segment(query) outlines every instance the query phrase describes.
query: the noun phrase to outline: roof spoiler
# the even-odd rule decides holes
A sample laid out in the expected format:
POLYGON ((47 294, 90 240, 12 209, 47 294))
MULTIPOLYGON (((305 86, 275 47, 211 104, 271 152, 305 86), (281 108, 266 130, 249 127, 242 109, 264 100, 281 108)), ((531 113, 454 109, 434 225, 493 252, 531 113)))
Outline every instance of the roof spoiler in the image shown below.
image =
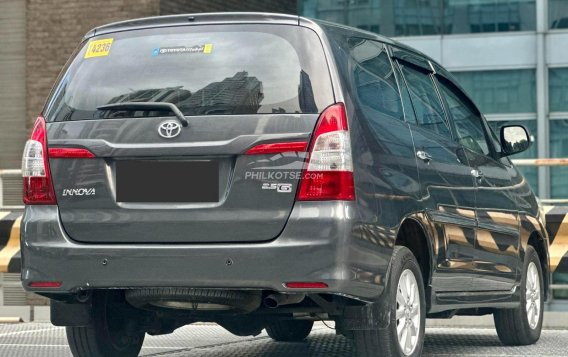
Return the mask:
POLYGON ((84 40, 97 35, 127 30, 160 27, 209 24, 224 24, 228 23, 235 24, 244 24, 265 23, 280 24, 299 25, 300 21, 300 17, 296 15, 291 15, 275 13, 247 12, 221 12, 217 13, 204 13, 158 16, 127 20, 113 23, 97 27, 91 30, 84 36, 84 40))

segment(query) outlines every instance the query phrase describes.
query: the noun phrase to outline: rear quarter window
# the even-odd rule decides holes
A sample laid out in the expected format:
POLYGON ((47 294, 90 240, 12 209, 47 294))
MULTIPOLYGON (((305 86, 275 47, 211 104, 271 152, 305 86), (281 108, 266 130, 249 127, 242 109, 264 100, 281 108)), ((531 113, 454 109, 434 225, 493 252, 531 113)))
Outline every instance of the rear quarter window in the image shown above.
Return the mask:
POLYGON ((48 121, 63 121, 163 115, 165 112, 111 110, 97 110, 100 105, 124 102, 169 102, 175 104, 186 115, 218 115, 284 113, 318 113, 333 102, 333 93, 327 64, 319 37, 311 30, 297 26, 281 25, 207 25, 137 30, 106 34, 92 38, 85 42, 62 74, 47 103, 44 114, 48 121))
POLYGON ((351 38, 349 42, 352 65, 351 76, 356 92, 356 97, 365 115, 373 120, 393 119, 404 121, 404 114, 400 95, 393 68, 386 49, 385 45, 379 42, 365 39, 351 38))

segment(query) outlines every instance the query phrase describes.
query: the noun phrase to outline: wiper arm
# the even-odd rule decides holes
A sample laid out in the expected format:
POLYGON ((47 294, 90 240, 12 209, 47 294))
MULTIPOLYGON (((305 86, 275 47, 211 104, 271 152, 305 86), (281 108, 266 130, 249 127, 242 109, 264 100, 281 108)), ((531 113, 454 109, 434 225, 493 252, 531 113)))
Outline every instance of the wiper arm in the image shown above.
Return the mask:
POLYGON ((177 118, 181 123, 183 127, 187 127, 189 124, 187 120, 184 115, 176 105, 172 103, 162 102, 120 102, 118 103, 108 104, 97 107, 98 110, 133 110, 131 111, 140 110, 170 111, 174 113, 177 118))

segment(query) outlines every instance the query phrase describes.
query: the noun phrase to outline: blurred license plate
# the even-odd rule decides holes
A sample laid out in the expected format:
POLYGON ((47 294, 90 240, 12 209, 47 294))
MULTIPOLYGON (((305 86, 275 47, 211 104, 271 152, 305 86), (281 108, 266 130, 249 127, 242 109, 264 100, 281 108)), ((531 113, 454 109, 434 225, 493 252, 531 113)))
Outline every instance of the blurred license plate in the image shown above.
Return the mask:
POLYGON ((185 161, 129 160, 116 162, 116 188, 117 202, 135 202, 139 203, 146 202, 178 203, 219 202, 219 166, 217 161, 185 161))

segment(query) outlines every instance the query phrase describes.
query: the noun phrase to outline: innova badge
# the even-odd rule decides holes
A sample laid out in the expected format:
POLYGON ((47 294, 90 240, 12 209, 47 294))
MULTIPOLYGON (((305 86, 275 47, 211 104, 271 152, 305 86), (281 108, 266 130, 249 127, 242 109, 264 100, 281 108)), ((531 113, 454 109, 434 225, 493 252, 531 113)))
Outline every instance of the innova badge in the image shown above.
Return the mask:
POLYGON ((158 132, 161 137, 166 138, 168 139, 173 138, 179 135, 181 131, 181 125, 176 121, 172 120, 168 120, 161 123, 158 128, 158 132))

